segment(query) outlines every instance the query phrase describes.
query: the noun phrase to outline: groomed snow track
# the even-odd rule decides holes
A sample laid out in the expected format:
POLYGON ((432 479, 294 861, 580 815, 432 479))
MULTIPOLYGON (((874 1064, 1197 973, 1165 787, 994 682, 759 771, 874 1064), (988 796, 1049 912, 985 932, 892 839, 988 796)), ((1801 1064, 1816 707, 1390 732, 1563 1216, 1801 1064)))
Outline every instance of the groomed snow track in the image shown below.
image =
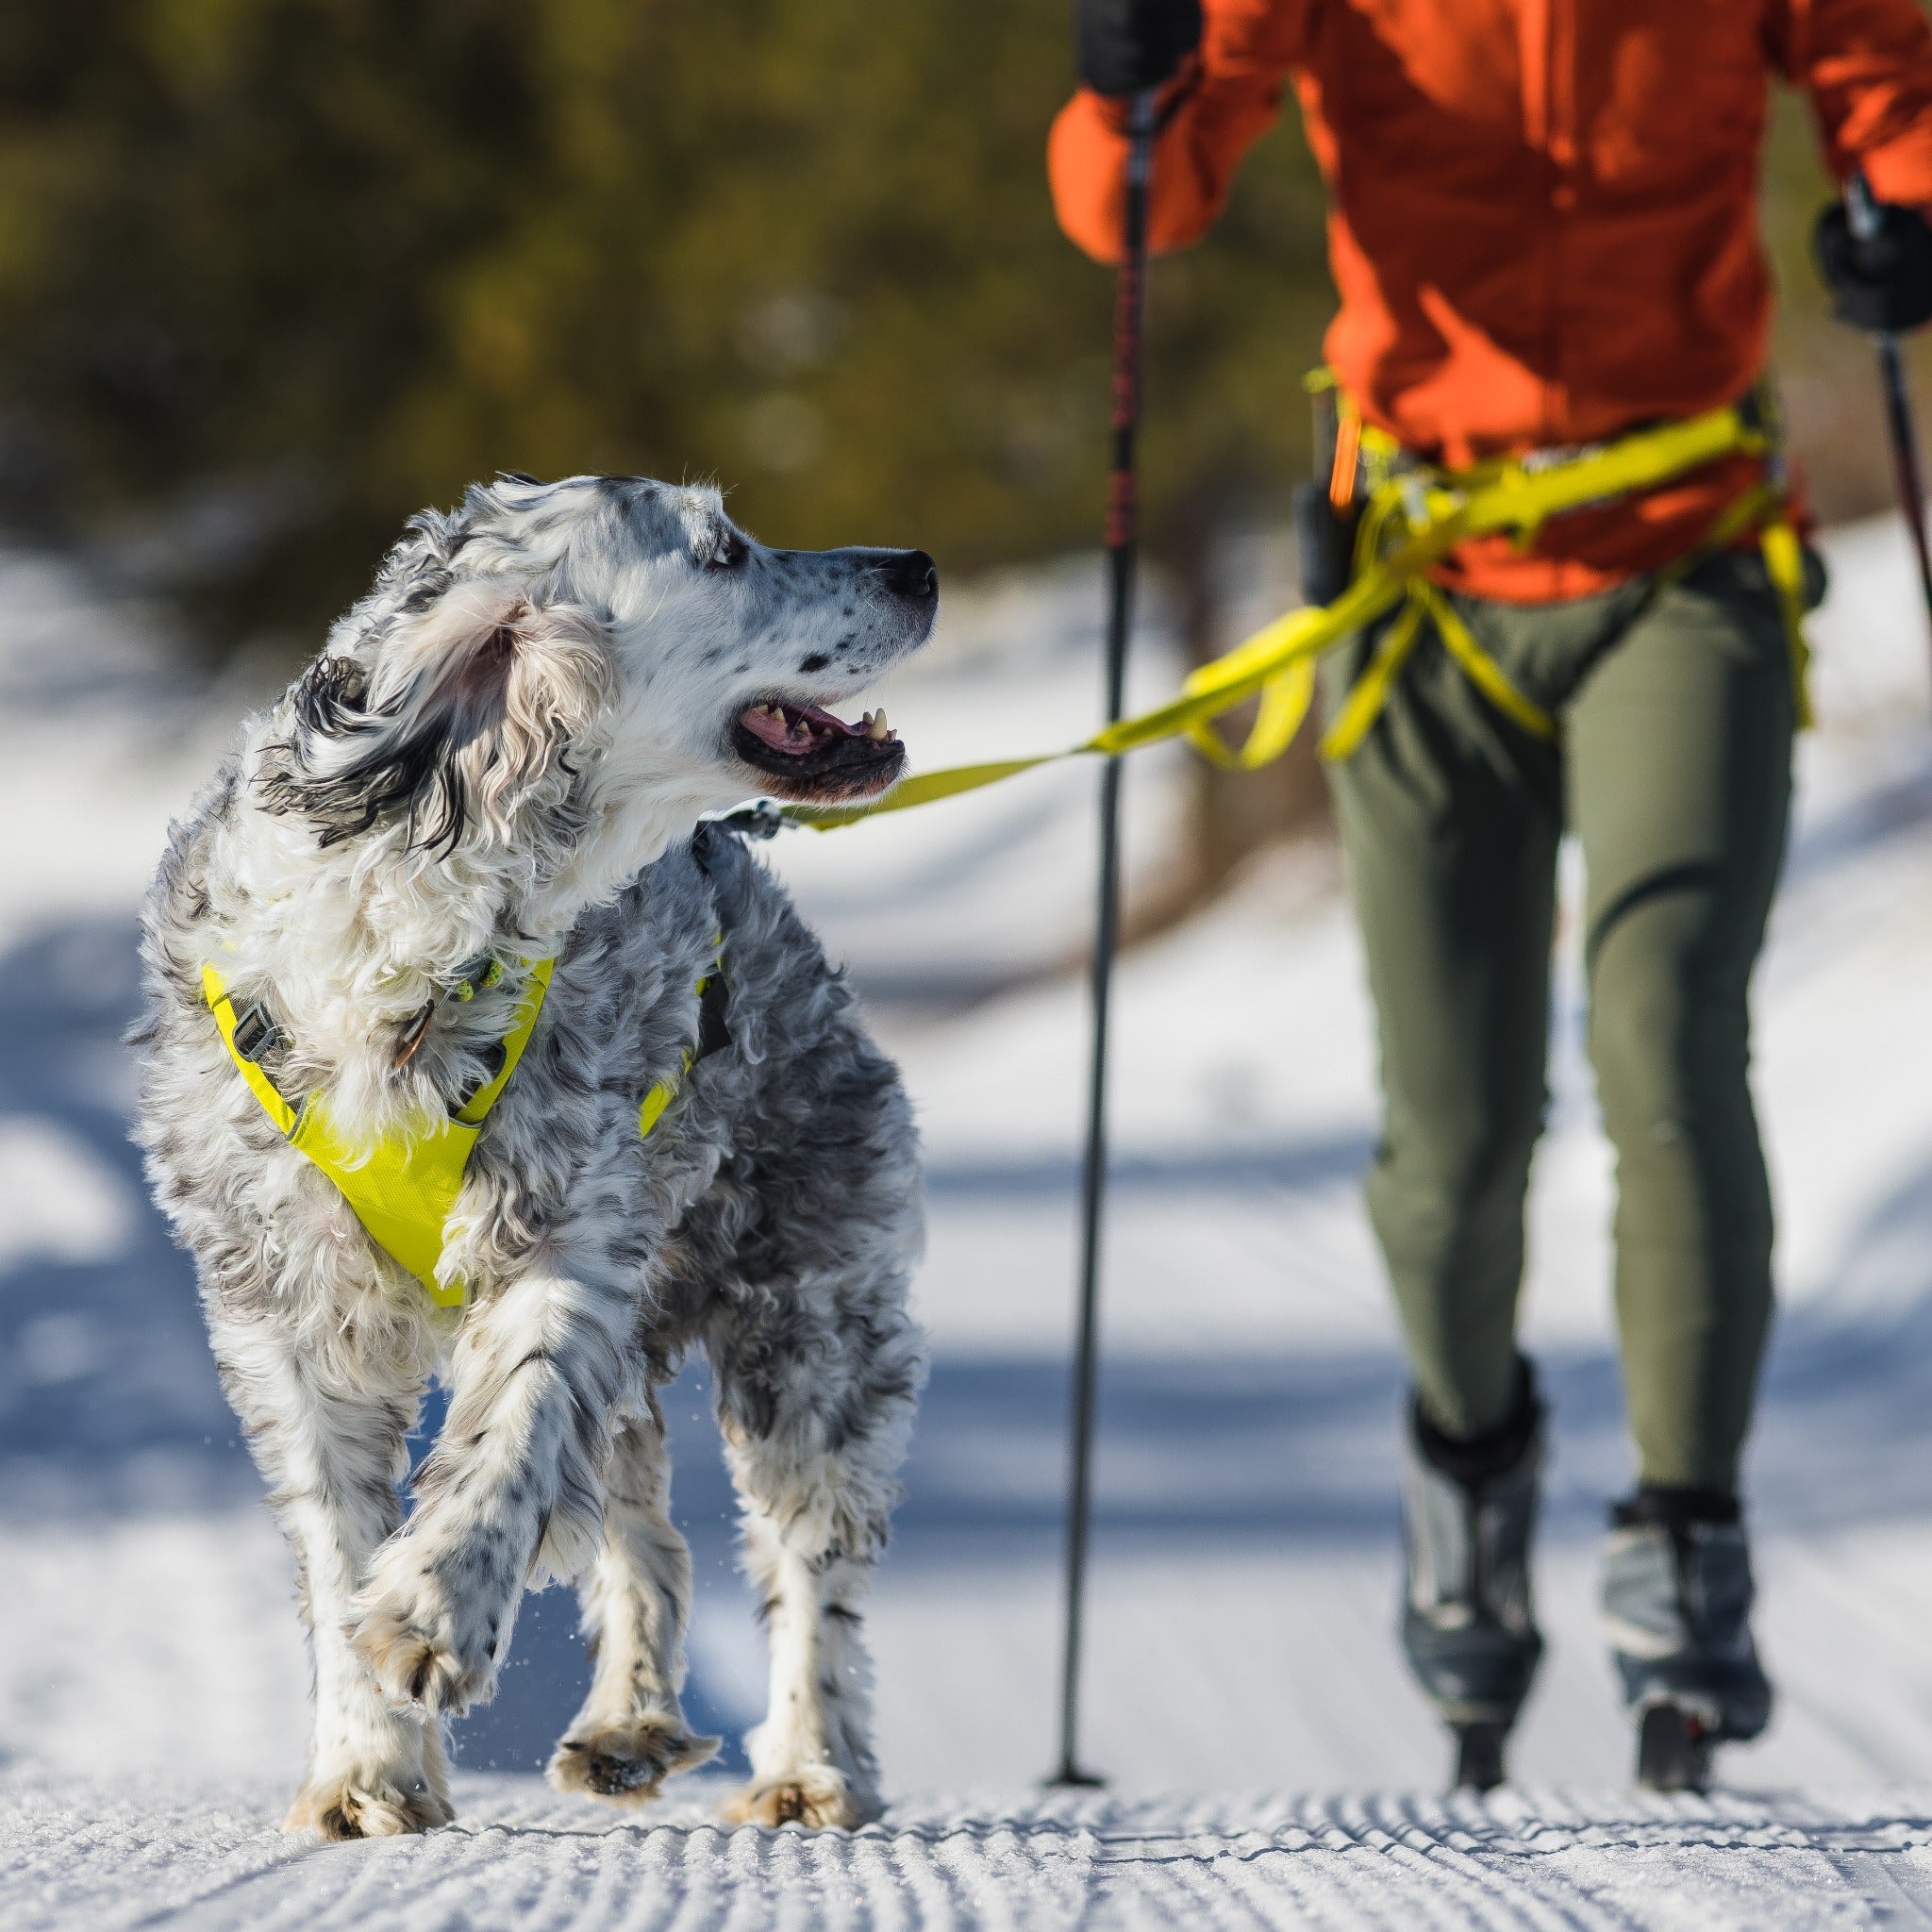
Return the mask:
POLYGON ((1534 1792, 1471 1796, 1132 1800, 1091 1794, 908 1803, 859 1834, 721 1829, 709 1817, 723 1787, 699 1782, 632 1822, 552 1796, 535 1778, 463 1779, 461 1823, 423 1839, 338 1846, 275 1832, 263 1792, 96 1787, 16 1778, 0 1785, 0 1917, 11 1932, 355 1928, 357 1932, 537 1932, 818 1928, 1195 1927, 1649 1928, 1862 1927, 1932 1923, 1932 1792, 1907 1805, 1728 1794, 1703 1800, 1534 1792))

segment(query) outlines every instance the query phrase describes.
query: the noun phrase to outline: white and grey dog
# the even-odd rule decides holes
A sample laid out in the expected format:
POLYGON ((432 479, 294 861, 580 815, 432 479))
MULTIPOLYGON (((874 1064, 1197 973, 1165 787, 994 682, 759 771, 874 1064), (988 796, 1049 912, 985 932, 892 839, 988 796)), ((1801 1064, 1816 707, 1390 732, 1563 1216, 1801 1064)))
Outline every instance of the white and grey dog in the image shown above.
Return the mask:
POLYGON ((550 1767, 559 1787, 634 1803, 715 1749, 680 1713, 691 1562, 671 1517, 658 1389, 693 1346, 707 1354, 771 1648, 771 1710, 747 1742, 755 1777, 735 1810, 750 1822, 852 1824, 878 1807, 858 1604, 893 1506, 924 1355, 906 1297, 921 1238, 917 1144, 904 1091, 782 891, 732 833, 699 821, 757 792, 812 802, 870 797, 899 776, 905 753, 880 716, 854 727, 827 712, 927 638, 938 601, 934 565, 922 551, 774 552, 736 530, 714 491, 625 478, 500 479, 449 515, 421 515, 304 675, 242 728, 238 747, 175 832, 144 910, 144 1077, 139 1133, 158 1196, 196 1263, 216 1359, 295 1555, 314 1667, 315 1732, 289 1824, 341 1838, 420 1830, 452 1817, 440 1720, 491 1694, 523 1590, 542 1574, 579 1580, 594 1679, 550 1767), (242 1059, 299 1116, 321 1106, 350 1164, 434 1133, 495 1076, 541 960, 556 960, 528 1047, 474 1141, 433 1279, 449 1310, 371 1237, 342 1191, 275 1124, 242 1059), (451 1400, 404 1523, 405 1437, 439 1368, 451 1400), (232 1054, 216 1024, 208 966, 245 1022, 232 1054), (722 969, 725 1003, 699 998, 698 982, 722 969))

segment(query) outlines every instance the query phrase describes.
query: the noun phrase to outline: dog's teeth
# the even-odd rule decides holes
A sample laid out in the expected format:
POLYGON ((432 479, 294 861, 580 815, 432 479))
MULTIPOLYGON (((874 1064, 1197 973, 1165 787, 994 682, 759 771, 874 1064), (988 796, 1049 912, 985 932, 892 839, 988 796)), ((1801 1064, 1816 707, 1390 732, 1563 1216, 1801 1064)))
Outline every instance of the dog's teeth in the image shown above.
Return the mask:
POLYGON ((876 714, 867 713, 864 723, 864 735, 876 741, 884 741, 895 736, 888 726, 886 715, 882 708, 876 714))

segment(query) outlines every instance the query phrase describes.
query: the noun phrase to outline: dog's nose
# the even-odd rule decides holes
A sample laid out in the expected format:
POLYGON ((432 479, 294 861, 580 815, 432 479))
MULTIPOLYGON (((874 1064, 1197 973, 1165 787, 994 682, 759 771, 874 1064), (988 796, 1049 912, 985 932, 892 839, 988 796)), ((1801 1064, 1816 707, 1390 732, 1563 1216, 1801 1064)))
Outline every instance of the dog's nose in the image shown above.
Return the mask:
POLYGON ((928 603, 936 601, 939 586, 937 568, 933 558, 922 549, 899 553, 881 571, 886 587, 894 594, 910 602, 928 603))

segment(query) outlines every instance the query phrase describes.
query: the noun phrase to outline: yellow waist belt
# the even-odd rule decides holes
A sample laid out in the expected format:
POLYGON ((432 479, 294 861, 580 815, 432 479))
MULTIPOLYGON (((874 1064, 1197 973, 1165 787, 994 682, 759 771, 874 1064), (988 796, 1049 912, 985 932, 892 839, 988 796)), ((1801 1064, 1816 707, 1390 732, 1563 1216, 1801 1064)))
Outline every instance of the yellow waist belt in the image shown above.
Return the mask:
MULTIPOLYGON (((537 1024, 552 975, 554 959, 531 963, 526 987, 503 1044, 503 1062, 497 1073, 453 1115, 420 1130, 387 1134, 366 1152, 345 1144, 330 1119, 325 1093, 316 1092, 292 1105, 236 1041, 238 1017, 221 974, 211 965, 203 965, 203 991, 231 1058, 268 1117, 292 1146, 304 1153, 338 1188, 372 1239, 420 1282, 438 1306, 461 1307, 468 1293, 465 1282, 438 1282, 446 1223, 463 1183, 469 1158, 484 1123, 508 1085, 537 1024)), ((640 1133, 648 1136, 670 1104, 678 1081, 654 1084, 639 1109, 640 1133)), ((696 984, 701 1000, 718 976, 716 967, 696 984)), ((678 1078, 689 1071, 693 1056, 686 1053, 678 1078)))
POLYGON ((824 830, 973 791, 1052 762, 1083 756, 1115 757, 1181 736, 1214 762, 1229 769, 1258 769, 1288 749, 1311 706, 1316 659, 1399 605, 1406 605, 1323 741, 1324 755, 1343 758, 1369 729, 1425 617, 1433 618, 1445 647, 1489 698, 1527 730, 1554 736, 1556 722, 1520 691, 1464 625, 1428 572, 1467 539, 1506 531, 1526 546, 1547 520, 1587 507, 1643 493, 1720 458, 1742 455, 1767 458, 1774 475, 1748 488, 1720 516, 1698 546, 1661 579, 1681 574, 1706 556, 1755 531, 1785 617, 1803 722, 1809 722, 1804 696, 1804 558, 1775 476, 1776 439, 1745 406, 1730 405, 1561 457, 1499 458, 1457 473, 1414 468, 1372 484, 1359 529, 1354 579, 1333 603, 1291 610, 1190 675, 1175 697, 1060 751, 914 774, 876 803, 845 808, 787 807, 785 818, 824 830), (1258 694, 1256 723, 1239 748, 1223 742, 1212 723, 1222 713, 1258 694))
MULTIPOLYGON (((1408 578, 1405 607, 1384 635, 1320 741, 1320 756, 1330 760, 1345 759, 1359 746, 1384 707, 1391 685, 1428 622, 1450 658, 1491 704, 1530 735, 1553 741, 1559 734, 1557 720, 1519 690, 1463 621, 1447 594, 1425 575, 1408 578)), ((1800 724, 1809 724, 1808 650, 1804 632, 1805 581, 1803 552, 1777 483, 1763 480, 1747 487, 1723 509, 1695 546, 1652 577, 1658 586, 1678 581, 1704 560, 1754 533, 1784 620, 1800 724)), ((1479 486, 1497 465, 1457 474, 1407 463, 1394 439, 1360 425, 1356 436, 1370 478, 1356 545, 1356 574, 1373 573, 1393 532, 1398 541, 1452 508, 1458 490, 1479 486)), ((1263 762, 1286 748, 1312 696, 1312 675, 1296 690, 1297 707, 1278 747, 1266 741, 1231 751, 1210 731, 1195 741, 1216 762, 1231 766, 1263 762)), ((1677 425, 1661 430, 1642 431, 1603 449, 1574 453, 1543 467, 1584 478, 1624 445, 1669 434, 1677 425)), ((1774 440, 1735 408, 1738 453, 1771 453, 1774 440)), ((1519 543, 1533 538, 1541 519, 1516 532, 1519 543)))

